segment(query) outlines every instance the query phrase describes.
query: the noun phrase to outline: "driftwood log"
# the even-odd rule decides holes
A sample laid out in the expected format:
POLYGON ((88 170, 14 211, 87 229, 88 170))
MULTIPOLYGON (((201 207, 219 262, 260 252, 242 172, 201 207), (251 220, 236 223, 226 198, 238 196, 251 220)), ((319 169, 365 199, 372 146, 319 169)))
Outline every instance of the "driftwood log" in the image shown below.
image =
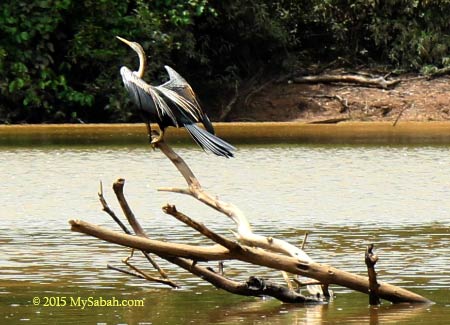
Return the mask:
POLYGON ((383 77, 375 77, 375 78, 358 75, 345 75, 323 74, 324 75, 308 76, 299 76, 292 78, 291 82, 298 83, 340 83, 353 84, 362 86, 379 88, 386 89, 392 88, 402 81, 398 79, 396 80, 387 80, 383 77))
POLYGON ((163 206, 163 211, 179 220, 213 241, 216 245, 198 246, 154 240, 146 234, 128 204, 123 191, 125 181, 120 179, 114 183, 113 188, 123 212, 132 228, 135 235, 121 222, 108 206, 101 191, 99 195, 103 208, 120 226, 125 233, 115 231, 79 220, 69 220, 72 231, 80 232, 109 242, 142 251, 151 264, 158 270, 162 278, 154 278, 130 264, 131 255, 123 262, 135 272, 111 266, 109 268, 149 280, 153 280, 176 287, 178 285, 167 278, 167 274, 160 268, 149 254, 154 254, 182 268, 221 289, 237 294, 251 296, 271 296, 284 302, 297 303, 321 303, 329 294, 327 288, 332 284, 343 286, 367 294, 376 293, 377 297, 396 303, 429 303, 428 299, 405 289, 392 285, 340 270, 331 266, 314 262, 303 250, 280 239, 258 235, 253 232, 247 219, 242 211, 234 205, 220 200, 205 191, 189 167, 180 156, 173 151, 165 142, 161 141, 156 145, 176 167, 186 181, 187 188, 162 187, 159 191, 167 191, 189 195, 231 218, 236 225, 236 241, 215 233, 202 224, 197 222, 176 209, 174 205, 163 206), (221 273, 198 264, 207 261, 223 261, 226 260, 237 260, 317 280, 309 283, 309 290, 316 296, 306 297, 295 291, 289 282, 287 287, 279 285, 271 281, 251 276, 244 282, 237 282, 227 278, 221 273), (322 294, 319 298, 316 294, 322 294))

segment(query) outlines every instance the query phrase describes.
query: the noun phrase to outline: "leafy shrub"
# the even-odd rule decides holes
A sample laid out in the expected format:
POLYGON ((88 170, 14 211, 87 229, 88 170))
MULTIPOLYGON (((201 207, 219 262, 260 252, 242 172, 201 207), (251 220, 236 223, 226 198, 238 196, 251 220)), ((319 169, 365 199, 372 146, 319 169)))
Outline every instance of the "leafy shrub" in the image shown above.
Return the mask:
POLYGON ((140 42, 150 57, 146 78, 156 83, 166 79, 163 64, 172 65, 190 81, 202 97, 215 101, 232 91, 236 82, 241 83, 264 71, 278 71, 282 68, 293 69, 299 64, 306 65, 311 62, 327 62, 343 56, 348 62, 369 64, 375 62, 407 70, 428 72, 450 65, 450 0, 425 1, 387 0, 348 1, 344 0, 213 1, 203 0, 81 0, 39 0, 35 1, 11 0, 0 3, 0 122, 75 122, 136 121, 137 117, 127 108, 131 105, 122 86, 118 70, 122 64, 134 69, 137 65, 137 58, 134 52, 115 39, 116 35, 140 42))

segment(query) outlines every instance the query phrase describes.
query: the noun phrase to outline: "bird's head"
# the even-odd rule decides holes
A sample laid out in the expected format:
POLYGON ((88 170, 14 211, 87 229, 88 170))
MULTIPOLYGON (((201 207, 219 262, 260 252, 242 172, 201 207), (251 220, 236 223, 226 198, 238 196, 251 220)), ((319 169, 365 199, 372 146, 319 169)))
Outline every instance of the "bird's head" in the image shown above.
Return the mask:
POLYGON ((121 37, 117 36, 115 37, 129 46, 136 52, 139 54, 140 53, 144 53, 144 51, 142 47, 139 43, 135 42, 129 41, 121 37))
POLYGON ((137 72, 138 77, 142 78, 144 75, 146 63, 147 61, 146 56, 144 50, 140 44, 136 42, 129 41, 125 39, 118 36, 115 37, 129 46, 138 54, 139 58, 139 68, 137 72))

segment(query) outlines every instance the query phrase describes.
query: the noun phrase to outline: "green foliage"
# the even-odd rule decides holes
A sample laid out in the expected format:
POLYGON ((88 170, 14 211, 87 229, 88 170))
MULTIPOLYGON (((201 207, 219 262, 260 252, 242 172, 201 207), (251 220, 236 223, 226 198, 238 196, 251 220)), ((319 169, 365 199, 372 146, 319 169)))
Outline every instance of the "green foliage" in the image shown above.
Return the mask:
POLYGON ((58 62, 59 31, 70 8, 71 2, 67 0, 45 0, 31 3, 24 1, 2 3, 0 11, 0 80, 1 112, 7 112, 2 117, 5 121, 27 119, 39 121, 49 113, 64 115, 65 111, 55 111, 56 104, 71 103, 80 106, 92 104, 93 96, 88 93, 79 92, 68 84, 66 77, 58 62))
POLYGON ((138 118, 133 114, 118 71, 122 64, 136 70, 137 58, 134 52, 116 39, 116 35, 141 43, 149 56, 146 79, 156 83, 164 80, 166 74, 163 68, 165 64, 172 65, 190 81, 203 98, 223 96, 234 89, 235 82, 243 82, 264 71, 278 71, 283 67, 292 69, 293 64, 333 60, 342 56, 350 62, 368 64, 375 62, 394 66, 398 68, 429 73, 450 66, 450 0, 384 0, 349 1, 341 0, 216 1, 200 0, 80 0, 9 0, 0 3, 0 122, 77 122, 134 121, 138 118))
MULTIPOLYGON (((366 63, 369 59, 379 62, 390 64, 409 70, 417 70, 426 65, 432 65, 441 66, 446 64, 450 45, 450 0, 432 1, 380 0, 355 1, 327 0, 325 1, 312 1, 316 4, 311 6, 303 18, 303 27, 309 29, 315 25, 321 28, 320 40, 326 40, 326 49, 329 55, 336 56, 340 55, 359 59, 366 63)), ((305 44, 312 39, 304 39, 305 44)))
POLYGON ((129 111, 122 109, 126 101, 118 72, 121 64, 125 63, 131 67, 137 66, 135 53, 114 38, 119 35, 142 43, 149 53, 153 53, 148 73, 152 74, 164 64, 170 63, 170 57, 173 50, 183 51, 183 42, 190 37, 186 27, 192 24, 195 17, 206 12, 206 0, 177 1, 173 0, 158 1, 86 0, 82 1, 66 0, 42 0, 33 2, 25 1, 12 1, 0 4, 0 121, 7 122, 75 122, 79 119, 90 121, 126 121, 132 118, 129 111))

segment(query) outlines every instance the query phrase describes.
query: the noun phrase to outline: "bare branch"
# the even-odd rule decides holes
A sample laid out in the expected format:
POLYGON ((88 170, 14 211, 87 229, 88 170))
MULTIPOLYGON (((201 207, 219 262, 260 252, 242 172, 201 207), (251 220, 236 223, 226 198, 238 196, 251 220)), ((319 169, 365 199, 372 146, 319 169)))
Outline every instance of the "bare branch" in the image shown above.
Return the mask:
POLYGON ((189 194, 201 202, 224 214, 233 220, 237 226, 237 230, 238 240, 246 245, 259 247, 299 258, 300 260, 307 261, 311 260, 308 255, 304 253, 301 249, 284 241, 270 237, 270 238, 253 233, 250 225, 244 213, 236 206, 222 201, 203 190, 199 182, 192 171, 181 157, 172 150, 163 140, 155 145, 168 157, 185 179, 189 189, 167 188, 163 188, 158 190, 168 191, 185 194, 189 194))
POLYGON ((163 284, 168 285, 174 288, 179 288, 179 286, 174 282, 166 278, 167 279, 162 279, 154 277, 136 267, 129 262, 129 259, 124 259, 122 262, 140 275, 145 279, 149 281, 155 282, 163 284))
POLYGON ((145 277, 139 274, 123 269, 113 266, 109 264, 107 264, 107 268, 113 270, 129 275, 140 278, 145 280, 145 277))
POLYGON ((387 81, 384 77, 370 78, 362 76, 356 75, 326 75, 308 76, 301 76, 293 78, 292 81, 295 83, 349 83, 385 89, 391 88, 401 82, 401 80, 395 80, 387 81))
MULTIPOLYGON (((169 256, 173 256, 192 259, 197 261, 208 260, 219 260, 236 259, 253 264, 267 267, 305 276, 316 279, 322 283, 327 284, 335 284, 368 294, 369 292, 369 282, 368 278, 357 275, 328 266, 312 262, 307 263, 299 262, 296 258, 280 255, 262 250, 244 246, 242 251, 231 251, 219 245, 206 247, 169 243, 120 233, 79 220, 70 220, 71 227, 72 231, 84 233, 109 242, 154 253, 158 255, 163 255, 169 260, 169 256)), ((380 282, 378 289, 378 296, 383 299, 396 303, 404 302, 417 303, 429 303, 429 300, 419 295, 402 288, 385 283, 380 282)))
MULTIPOLYGON (((126 180, 120 179, 113 184, 113 188, 124 212, 130 224, 135 232, 139 232, 142 237, 148 237, 136 219, 134 215, 129 207, 127 202, 123 193, 123 189, 125 181, 126 180)), ((131 235, 131 231, 126 227, 116 215, 109 207, 103 195, 103 189, 102 182, 100 182, 100 189, 98 195, 104 211, 108 213, 113 219, 122 229, 125 233, 131 235)), ((147 252, 142 251, 143 254, 149 262, 159 273, 164 279, 167 279, 167 274, 147 252)))
POLYGON ((365 254, 365 262, 367 267, 369 280, 369 301, 370 305, 380 305, 380 300, 378 296, 378 291, 379 283, 378 285, 375 269, 375 265, 378 260, 378 256, 373 253, 374 244, 370 244, 367 248, 365 254))
POLYGON ((116 195, 120 205, 130 225, 136 234, 137 235, 143 237, 147 237, 144 230, 143 229, 135 217, 134 214, 129 206, 125 197, 123 193, 123 188, 125 183, 125 179, 119 178, 113 185, 113 189, 116 195))
POLYGON ((98 194, 99 199, 102 205, 103 211, 104 211, 111 216, 113 220, 117 223, 126 234, 131 234, 130 230, 126 227, 113 211, 110 208, 105 199, 103 195, 103 188, 101 180, 100 182, 100 186, 98 194))
POLYGON ((174 205, 167 204, 162 208, 165 213, 171 215, 202 234, 208 238, 230 250, 242 249, 240 245, 237 243, 224 237, 219 235, 212 231, 202 224, 201 224, 190 218, 184 214, 178 211, 174 205))

